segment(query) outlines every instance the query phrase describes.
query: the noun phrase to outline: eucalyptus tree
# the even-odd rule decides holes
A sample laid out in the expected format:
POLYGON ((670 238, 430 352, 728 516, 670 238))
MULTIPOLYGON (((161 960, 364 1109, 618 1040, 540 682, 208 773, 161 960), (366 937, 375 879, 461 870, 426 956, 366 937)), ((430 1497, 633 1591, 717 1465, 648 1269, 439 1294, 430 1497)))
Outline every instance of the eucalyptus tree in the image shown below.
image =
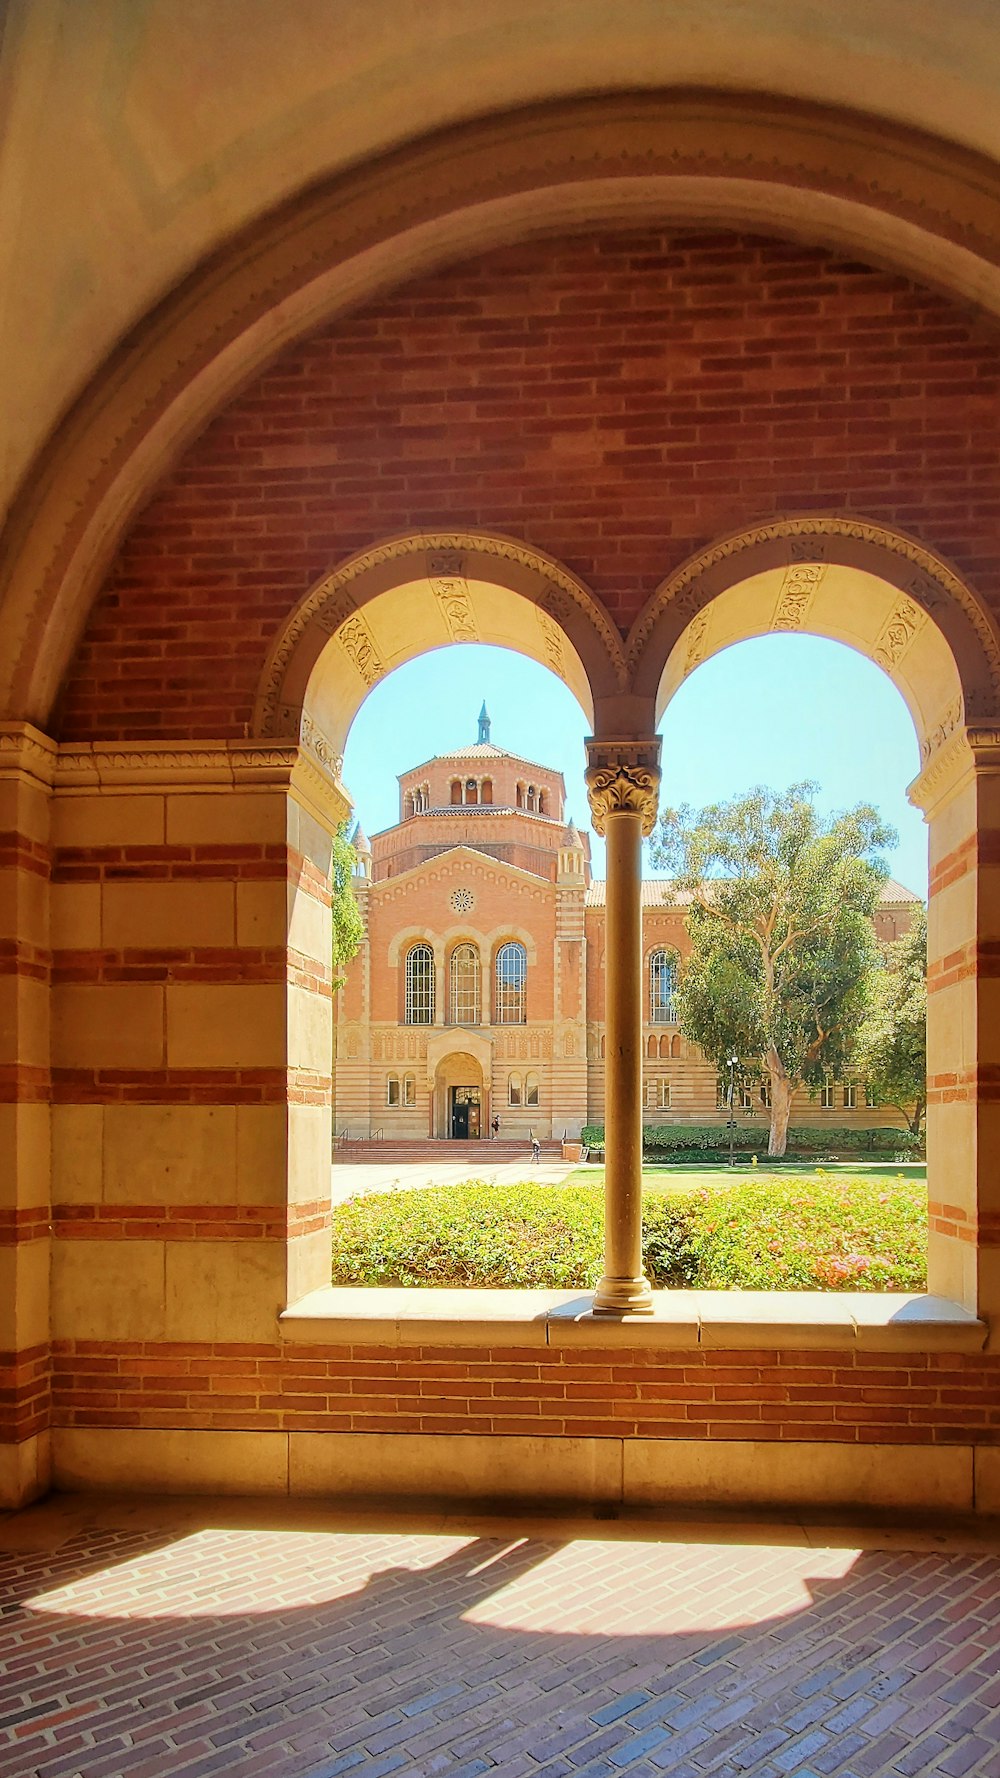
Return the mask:
POLYGON ((664 810, 651 848, 654 862, 671 870, 675 901, 686 905, 690 950, 680 977, 679 1014, 682 1029, 722 1071, 735 1058, 741 1074, 768 1082, 770 1102, 769 1155, 784 1155, 792 1098, 799 1086, 817 1087, 846 1070, 866 1009, 866 985, 879 957, 872 919, 888 871, 880 853, 896 836, 866 804, 824 820, 813 806, 817 785, 803 781, 780 794, 760 787, 726 803, 664 810))

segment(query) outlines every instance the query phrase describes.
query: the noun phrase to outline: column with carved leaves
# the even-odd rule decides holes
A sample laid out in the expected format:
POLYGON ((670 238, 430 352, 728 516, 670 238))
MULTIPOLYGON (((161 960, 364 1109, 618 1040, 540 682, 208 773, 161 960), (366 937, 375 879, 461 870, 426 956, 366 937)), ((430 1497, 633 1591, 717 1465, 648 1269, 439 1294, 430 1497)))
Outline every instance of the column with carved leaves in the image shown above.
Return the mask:
POLYGON ((594 1314, 651 1313, 651 1290, 642 1270, 641 1233, 642 1100, 642 979, 641 840, 653 831, 657 810, 660 741, 656 738, 620 743, 588 740, 587 786, 594 828, 607 839, 605 1136, 606 1154, 604 1273, 594 1294, 594 1314))

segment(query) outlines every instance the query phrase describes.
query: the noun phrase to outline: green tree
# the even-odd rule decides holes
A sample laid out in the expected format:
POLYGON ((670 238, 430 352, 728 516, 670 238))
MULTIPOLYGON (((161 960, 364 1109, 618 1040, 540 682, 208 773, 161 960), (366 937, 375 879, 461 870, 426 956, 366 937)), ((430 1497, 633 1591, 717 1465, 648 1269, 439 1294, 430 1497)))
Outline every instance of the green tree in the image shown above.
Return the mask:
POLYGON ((679 999, 681 1027, 722 1073, 735 1055, 741 1075, 768 1080, 772 1105, 768 1154, 784 1155, 792 1096, 800 1085, 818 1087, 829 1074, 841 1075, 866 1009, 866 986, 879 952, 871 920, 887 870, 877 851, 896 839, 874 809, 863 805, 823 822, 812 805, 817 786, 804 781, 779 794, 759 787, 728 803, 664 811, 652 847, 653 860, 673 872, 676 900, 689 903, 687 924, 692 946, 682 972, 679 999))
POLYGON ((343 969, 355 954, 364 935, 364 929, 352 883, 353 876, 357 862, 357 854, 348 835, 348 825, 345 821, 339 828, 333 840, 331 875, 332 903, 332 965, 335 990, 344 985, 343 969))
POLYGON ((919 1137, 926 1106, 927 915, 922 907, 917 910, 909 931, 885 947, 883 954, 868 980, 868 1010, 858 1034, 854 1060, 877 1104, 899 1109, 912 1135, 919 1137))

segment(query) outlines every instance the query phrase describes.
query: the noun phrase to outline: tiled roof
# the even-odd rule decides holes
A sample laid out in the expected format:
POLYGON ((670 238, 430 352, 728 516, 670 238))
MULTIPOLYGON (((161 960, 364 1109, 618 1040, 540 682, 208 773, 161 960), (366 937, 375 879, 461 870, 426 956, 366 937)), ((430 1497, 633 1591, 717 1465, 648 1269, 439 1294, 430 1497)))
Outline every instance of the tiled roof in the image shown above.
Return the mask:
POLYGON ((426 769, 436 763, 449 762, 505 759, 532 769, 551 778, 561 779, 562 774, 554 768, 512 753, 491 743, 473 743, 467 747, 438 755, 420 765, 409 769, 399 776, 400 781, 426 769))

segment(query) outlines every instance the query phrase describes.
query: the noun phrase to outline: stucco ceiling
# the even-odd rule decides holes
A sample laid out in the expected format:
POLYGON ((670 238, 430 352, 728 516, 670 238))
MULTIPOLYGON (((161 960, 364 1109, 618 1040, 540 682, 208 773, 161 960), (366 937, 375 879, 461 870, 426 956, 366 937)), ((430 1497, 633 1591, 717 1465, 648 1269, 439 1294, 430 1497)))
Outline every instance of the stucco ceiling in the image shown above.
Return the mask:
POLYGON ((0 165, 0 343, 6 388, 0 495, 10 492, 34 449, 117 340, 200 260, 257 216, 303 186, 442 125, 559 95, 662 85, 742 89, 854 108, 931 132, 1000 160, 1000 15, 992 0, 840 0, 836 8, 785 0, 491 0, 228 0, 13 0, 0 15, 0 112, 5 118, 0 165))

